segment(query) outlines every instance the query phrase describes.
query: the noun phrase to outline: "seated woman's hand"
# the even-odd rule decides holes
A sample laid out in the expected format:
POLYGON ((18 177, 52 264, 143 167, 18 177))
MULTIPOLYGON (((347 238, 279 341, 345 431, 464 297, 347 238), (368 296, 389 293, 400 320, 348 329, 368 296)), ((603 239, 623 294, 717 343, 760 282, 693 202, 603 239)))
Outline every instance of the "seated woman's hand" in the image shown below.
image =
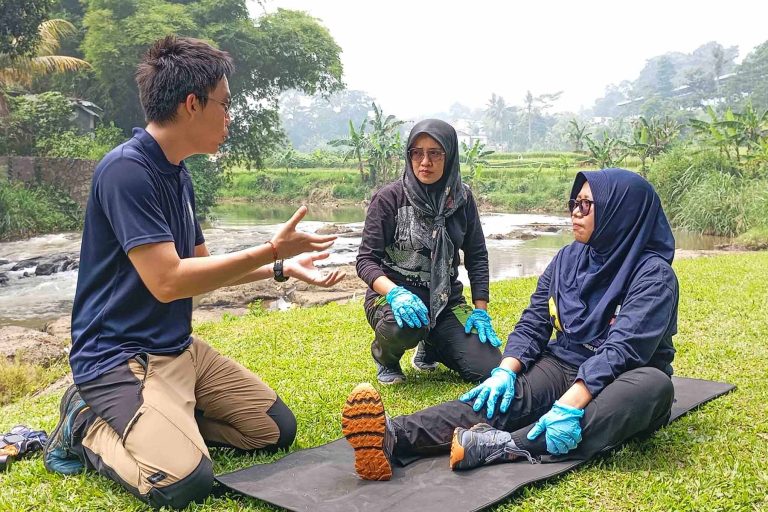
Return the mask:
POLYGON ((476 412, 480 411, 485 404, 487 411, 486 415, 488 419, 492 419, 496 404, 500 396, 502 398, 499 409, 499 413, 506 413, 514 396, 514 387, 517 374, 514 372, 505 368, 498 367, 491 371, 491 376, 482 383, 461 396, 459 400, 466 402, 474 400, 473 409, 476 412))
POLYGON ((502 343, 495 332, 492 325, 492 319, 485 309, 475 308, 467 320, 465 326, 465 333, 469 334, 474 326, 477 330, 479 338, 482 343, 490 342, 492 346, 497 347, 501 346, 502 343))
POLYGON ((550 411, 543 415, 529 432, 526 437, 532 441, 546 431, 546 443, 547 451, 553 455, 563 455, 574 449, 582 439, 580 421, 584 414, 584 410, 568 406, 556 401, 550 411))
POLYGON ((390 305, 398 326, 402 328, 404 321, 410 328, 420 328, 429 324, 428 309, 420 298, 402 286, 396 286, 389 291, 386 296, 386 300, 390 305))

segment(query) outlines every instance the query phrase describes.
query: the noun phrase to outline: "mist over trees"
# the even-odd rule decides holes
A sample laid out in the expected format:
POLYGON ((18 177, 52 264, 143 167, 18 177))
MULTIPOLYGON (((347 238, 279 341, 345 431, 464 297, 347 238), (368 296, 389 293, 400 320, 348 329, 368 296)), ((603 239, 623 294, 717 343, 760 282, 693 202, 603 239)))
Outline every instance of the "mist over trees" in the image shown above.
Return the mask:
MULTIPOLYGON (((682 123, 693 117, 705 117, 705 107, 710 106, 722 112, 729 106, 738 110, 751 102, 756 110, 768 108, 768 41, 753 50, 737 65, 739 50, 736 46, 726 47, 712 40, 700 46, 690 53, 670 52, 649 58, 637 77, 606 86, 605 94, 595 100, 592 107, 578 112, 557 112, 557 102, 560 91, 529 91, 520 98, 509 98, 493 93, 480 109, 456 102, 445 111, 426 113, 418 118, 437 117, 452 123, 469 142, 479 139, 497 151, 556 151, 573 149, 572 121, 595 128, 595 132, 605 132, 616 138, 632 138, 634 129, 633 122, 641 116, 648 119, 668 117, 682 123)), ((345 91, 326 98, 299 97, 291 92, 283 96, 280 115, 290 142, 299 151, 309 152, 318 147, 325 147, 327 141, 347 134, 349 120, 356 126, 373 115, 370 105, 373 99, 365 91, 345 91)))

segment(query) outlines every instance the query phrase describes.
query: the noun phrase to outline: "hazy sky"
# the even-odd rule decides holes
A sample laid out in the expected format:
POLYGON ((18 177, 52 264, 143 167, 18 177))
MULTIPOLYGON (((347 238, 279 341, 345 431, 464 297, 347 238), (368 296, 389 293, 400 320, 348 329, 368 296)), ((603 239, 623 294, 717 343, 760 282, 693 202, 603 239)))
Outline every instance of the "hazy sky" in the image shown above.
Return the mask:
MULTIPOLYGON (((504 97, 508 104, 520 104, 529 88, 534 95, 561 90, 565 91, 553 110, 575 110, 592 105, 608 84, 635 79, 648 58, 671 51, 689 52, 712 39, 726 46, 738 45, 740 60, 757 45, 767 40, 768 1, 762 0, 695 1, 691 0, 645 0, 638 2, 616 0, 550 1, 546 0, 508 1, 386 0, 382 1, 350 0, 266 0, 267 11, 285 8, 306 11, 324 24, 343 51, 344 80, 348 88, 364 90, 379 102, 386 112, 405 118, 445 110, 455 101, 474 107, 484 107, 493 92, 504 97)), ((264 11, 254 3, 251 7, 254 15, 264 11)))

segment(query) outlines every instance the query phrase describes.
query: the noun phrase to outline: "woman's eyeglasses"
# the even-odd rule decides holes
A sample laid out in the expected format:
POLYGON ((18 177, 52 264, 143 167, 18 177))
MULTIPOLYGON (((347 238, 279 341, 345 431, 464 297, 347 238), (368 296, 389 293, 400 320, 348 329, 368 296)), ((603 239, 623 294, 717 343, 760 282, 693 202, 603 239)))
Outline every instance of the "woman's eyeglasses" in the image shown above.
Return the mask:
POLYGON ((594 203, 594 201, 587 199, 570 199, 568 202, 568 212, 572 214, 577 205, 582 216, 588 216, 591 210, 591 207, 594 203))
POLYGON ((411 161, 415 161, 420 162, 424 159, 425 152, 431 162, 436 162, 444 160, 445 152, 437 149, 430 149, 426 150, 419 148, 412 148, 408 150, 408 154, 411 160, 411 161))

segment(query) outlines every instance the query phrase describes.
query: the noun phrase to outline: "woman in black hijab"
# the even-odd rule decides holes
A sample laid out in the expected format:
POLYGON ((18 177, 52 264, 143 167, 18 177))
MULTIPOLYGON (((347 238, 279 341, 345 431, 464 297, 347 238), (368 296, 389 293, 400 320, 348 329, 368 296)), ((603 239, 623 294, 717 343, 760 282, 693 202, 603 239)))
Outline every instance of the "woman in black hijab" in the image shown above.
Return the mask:
POLYGON ((677 332, 678 282, 671 265, 674 254, 674 238, 653 186, 637 174, 620 168, 578 173, 568 203, 575 241, 561 250, 539 278, 537 288, 507 342, 502 361, 487 380, 452 402, 444 403, 410 415, 388 419, 379 395, 368 383, 357 386, 348 399, 342 419, 343 432, 356 449, 356 470, 365 479, 389 479, 392 459, 404 464, 417 457, 451 450, 450 463, 452 470, 468 469, 495 461, 586 459, 633 436, 649 434, 668 422, 674 395, 671 379, 674 351, 671 337, 677 332), (378 433, 378 437, 360 436, 364 433, 378 433), (360 415, 363 402, 366 414, 360 415))
POLYGON ((487 309, 488 299, 488 256, 477 207, 470 191, 461 181, 456 131, 441 120, 429 119, 416 123, 408 139, 405 169, 400 179, 380 189, 373 197, 369 206, 357 260, 357 273, 369 286, 365 302, 366 316, 375 333, 371 351, 377 367, 377 379, 382 384, 394 384, 406 381, 399 362, 406 349, 418 347, 411 362, 417 370, 433 371, 439 362, 456 371, 467 381, 477 381, 487 377, 500 360, 500 341, 493 329, 487 309), (458 280, 459 248, 464 252, 464 263, 469 276, 474 309, 465 303, 462 283, 458 280))

